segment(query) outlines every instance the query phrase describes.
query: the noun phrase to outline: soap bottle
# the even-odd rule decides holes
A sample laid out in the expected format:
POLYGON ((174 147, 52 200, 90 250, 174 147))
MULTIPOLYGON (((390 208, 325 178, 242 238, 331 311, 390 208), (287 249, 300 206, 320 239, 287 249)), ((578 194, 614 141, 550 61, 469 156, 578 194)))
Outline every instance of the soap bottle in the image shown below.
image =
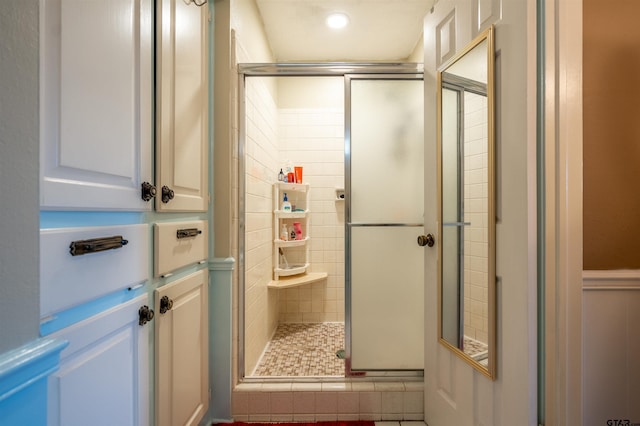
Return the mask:
POLYGON ((281 232, 280 239, 284 241, 288 241, 289 239, 289 233, 287 227, 287 225, 283 223, 281 232))
POLYGON ((278 181, 283 182, 285 180, 283 171, 281 168, 280 171, 278 175, 278 181))
POLYGON ((302 240, 302 232, 301 223, 299 222, 293 222, 293 226, 295 235, 295 240, 302 240))
POLYGON ((290 213, 292 212, 292 208, 291 204, 288 200, 287 194, 285 192, 284 195, 282 206, 282 211, 285 212, 290 213))

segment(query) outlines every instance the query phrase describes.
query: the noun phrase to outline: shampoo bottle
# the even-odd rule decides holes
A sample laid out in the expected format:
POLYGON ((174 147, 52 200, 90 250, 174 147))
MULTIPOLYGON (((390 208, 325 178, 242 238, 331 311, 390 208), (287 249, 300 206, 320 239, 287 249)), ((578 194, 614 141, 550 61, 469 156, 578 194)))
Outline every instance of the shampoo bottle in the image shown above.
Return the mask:
POLYGON ((295 235, 295 240, 302 240, 302 232, 301 223, 299 222, 293 222, 293 224, 295 235))
POLYGON ((282 211, 284 212, 288 212, 288 213, 292 212, 292 208, 291 204, 288 200, 287 194, 285 192, 284 195, 282 206, 282 211))
POLYGON ((280 239, 284 241, 288 241, 289 239, 289 233, 287 227, 287 225, 283 223, 281 232, 280 239))

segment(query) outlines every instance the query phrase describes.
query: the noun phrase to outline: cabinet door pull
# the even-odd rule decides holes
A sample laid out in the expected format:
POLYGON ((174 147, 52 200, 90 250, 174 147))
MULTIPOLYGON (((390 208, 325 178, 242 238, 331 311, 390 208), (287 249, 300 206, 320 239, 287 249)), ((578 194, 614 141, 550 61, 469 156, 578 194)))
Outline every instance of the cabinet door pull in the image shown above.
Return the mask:
POLYGON ((167 296, 163 296, 160 301, 160 313, 163 314, 172 309, 173 305, 173 300, 171 299, 167 296))
POLYGON ((190 237, 194 237, 200 234, 202 234, 202 230, 195 228, 189 228, 187 229, 178 229, 176 233, 177 239, 181 239, 190 237))
POLYGON ((166 186, 162 186, 162 201, 163 203, 167 203, 174 198, 175 194, 173 190, 167 186, 165 185, 166 186))
POLYGON ((141 198, 146 202, 148 202, 157 195, 157 191, 156 187, 148 182, 143 182, 141 186, 141 198))
POLYGON ((117 249, 129 243, 121 236, 114 236, 112 237, 107 237, 84 240, 79 240, 71 242, 69 248, 71 256, 76 256, 103 251, 117 249))
POLYGON ((143 305, 139 310, 138 312, 139 316, 139 325, 142 326, 153 319, 154 315, 154 311, 146 305, 143 305))

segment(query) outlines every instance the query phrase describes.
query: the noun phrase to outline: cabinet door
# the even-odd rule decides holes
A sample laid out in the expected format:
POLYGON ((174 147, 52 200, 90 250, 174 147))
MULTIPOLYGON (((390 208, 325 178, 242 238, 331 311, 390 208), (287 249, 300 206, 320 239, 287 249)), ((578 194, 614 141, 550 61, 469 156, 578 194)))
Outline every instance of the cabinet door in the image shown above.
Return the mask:
POLYGON ((201 270, 155 290, 156 335, 156 426, 186 425, 197 425, 204 415, 208 407, 208 296, 208 270, 201 270), (169 304, 167 311, 163 309, 163 296, 169 304))
POLYGON ((48 378, 48 426, 121 425, 141 426, 149 424, 148 350, 149 342, 149 325, 139 326, 138 309, 146 304, 149 296, 145 294, 57 332, 49 336, 69 341, 69 345, 61 352, 60 369, 48 378))
POLYGON ((152 0, 119 0, 101 1, 79 0, 40 0, 41 18, 41 78, 41 204, 43 208, 66 209, 151 210, 152 204, 141 199, 141 183, 151 180, 152 89, 152 0))
POLYGON ((209 197, 207 184, 208 170, 208 56, 207 43, 208 7, 198 7, 193 1, 188 5, 182 0, 158 0, 157 4, 156 89, 156 131, 157 135, 156 158, 158 196, 156 198, 156 210, 161 211, 206 211, 209 197), (163 198, 163 186, 166 193, 163 198))

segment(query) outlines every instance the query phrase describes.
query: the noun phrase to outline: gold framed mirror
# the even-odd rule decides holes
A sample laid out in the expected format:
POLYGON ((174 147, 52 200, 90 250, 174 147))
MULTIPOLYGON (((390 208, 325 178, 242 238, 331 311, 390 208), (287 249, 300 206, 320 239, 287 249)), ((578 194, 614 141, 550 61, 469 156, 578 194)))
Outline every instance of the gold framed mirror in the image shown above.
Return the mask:
POLYGON ((441 343, 489 378, 496 379, 496 328, 495 223, 495 195, 494 54, 494 28, 490 27, 477 36, 471 43, 438 70, 437 82, 438 221, 440 240, 438 247, 438 309, 438 336, 441 343))

